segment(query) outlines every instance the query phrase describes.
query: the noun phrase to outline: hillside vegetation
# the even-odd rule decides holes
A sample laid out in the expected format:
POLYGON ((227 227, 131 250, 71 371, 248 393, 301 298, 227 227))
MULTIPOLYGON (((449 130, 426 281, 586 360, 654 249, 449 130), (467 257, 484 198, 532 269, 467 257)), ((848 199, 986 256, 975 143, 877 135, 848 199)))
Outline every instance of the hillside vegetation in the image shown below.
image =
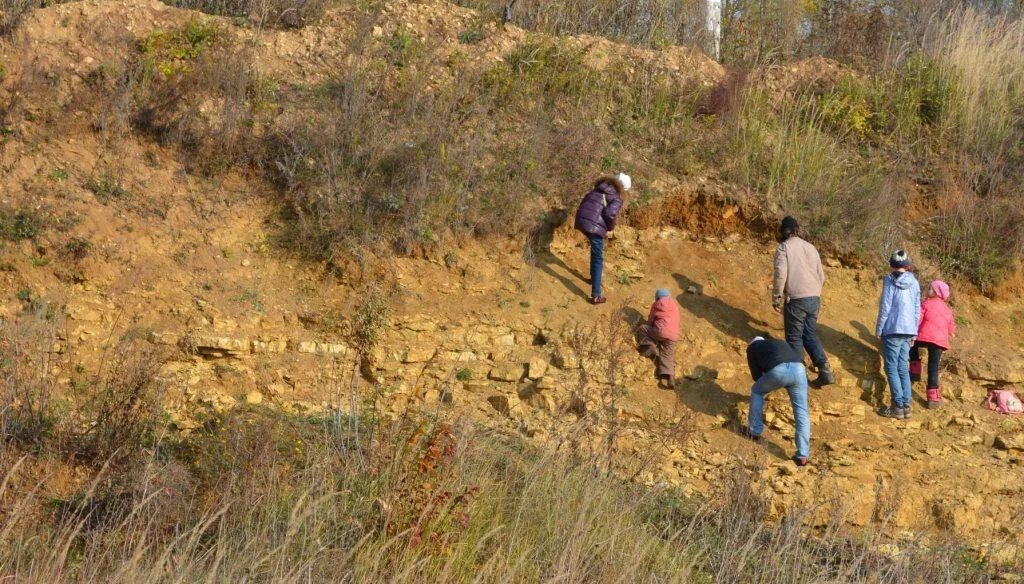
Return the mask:
MULTIPOLYGON (((305 72, 274 67, 246 24, 287 26, 280 18, 251 13, 247 5, 199 4, 189 6, 254 20, 236 20, 234 26, 197 19, 128 47, 121 59, 101 62, 70 99, 87 108, 107 141, 138 131, 181 146, 197 171, 214 176, 228 169, 251 168, 271 181, 293 227, 287 237, 302 252, 318 259, 445 246, 467 235, 526 237, 544 210, 568 207, 593 175, 625 167, 640 179, 633 216, 692 176, 722 178, 750 216, 772 221, 783 211, 800 215, 813 238, 847 252, 874 258, 901 244, 921 251, 946 275, 963 277, 988 290, 1011 272, 1021 251, 1020 205, 1023 129, 1021 118, 1024 36, 1019 18, 967 9, 936 11, 919 26, 873 14, 893 27, 889 51, 865 61, 867 47, 815 47, 810 36, 800 52, 843 56, 849 66, 818 58, 793 64, 756 58, 749 73, 726 72, 702 56, 684 50, 619 49, 608 43, 502 28, 483 13, 447 7, 443 23, 430 17, 430 5, 354 5, 341 9, 351 29, 335 56, 339 65, 310 80, 305 72), (391 13, 402 13, 408 24, 396 25, 391 13)), ((5 119, 15 132, 24 106, 47 110, 38 72, 24 71, 5 119)), ((527 2, 514 13, 539 31, 580 32, 572 7, 544 12, 560 19, 545 19, 527 2)), ((598 7, 586 12, 598 31, 650 46, 684 39, 688 24, 660 42, 618 25, 598 7)), ((732 43, 763 33, 763 22, 733 22, 732 43)), ((838 25, 840 17, 816 7, 802 17, 838 25)), ((324 5, 303 3, 278 12, 320 14, 324 5)), ((663 9, 657 22, 690 22, 663 9)), ((305 15, 290 26, 307 24, 305 15)))
POLYGON ((123 340, 108 368, 77 386, 73 411, 48 376, 53 329, 41 318, 22 331, 3 330, 3 381, 25 406, 4 415, 0 573, 15 580, 56 582, 309 581, 469 582, 474 581, 602 581, 715 582, 874 581, 979 582, 1008 568, 1002 563, 987 568, 983 557, 957 544, 922 540, 894 545, 871 529, 850 537, 838 517, 823 517, 819 507, 793 508, 771 528, 768 503, 752 488, 757 475, 741 467, 704 497, 689 497, 670 485, 643 487, 606 473, 605 452, 589 454, 566 443, 566 451, 543 451, 513 435, 450 423, 411 411, 393 420, 362 398, 357 409, 320 416, 295 416, 252 405, 211 416, 189 436, 167 435, 160 411, 159 355, 142 341, 123 340), (52 483, 78 483, 82 487, 63 497, 43 497, 52 483), (74 461, 75 476, 66 476, 66 461, 74 461))
POLYGON ((1016 3, 895 1, 868 11, 858 2, 726 1, 722 63, 705 55, 697 0, 516 2, 504 24, 505 1, 311 0, 5 1, 0 20, 0 578, 37 582, 346 581, 757 582, 986 582, 1019 578, 1024 544, 1020 534, 1024 422, 981 409, 987 387, 1024 382, 1022 308, 999 298, 1019 281, 1024 242, 1024 27, 1016 3), (752 335, 781 332, 768 297, 773 232, 782 213, 795 213, 824 256, 828 277, 821 331, 840 381, 811 395, 815 447, 811 465, 798 468, 788 458, 792 420, 783 394, 768 404, 769 441, 759 446, 737 435, 750 385, 742 354, 752 335), (947 404, 904 425, 874 415, 885 388, 871 331, 880 265, 896 245, 909 247, 922 275, 953 279, 959 333, 943 374, 947 404), (607 254, 608 305, 586 303, 585 252, 567 217, 596 176, 622 170, 635 177, 622 224, 607 254), (657 391, 629 333, 660 287, 669 287, 683 309, 678 392, 657 391))

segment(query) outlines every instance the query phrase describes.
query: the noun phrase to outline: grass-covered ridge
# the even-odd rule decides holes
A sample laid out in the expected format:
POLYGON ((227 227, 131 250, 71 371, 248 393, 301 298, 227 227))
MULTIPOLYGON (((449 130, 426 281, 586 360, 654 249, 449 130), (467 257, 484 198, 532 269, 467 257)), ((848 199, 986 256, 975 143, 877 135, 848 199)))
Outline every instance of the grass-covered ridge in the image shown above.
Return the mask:
MULTIPOLYGON (((281 241, 315 260, 411 252, 454 245, 464 237, 511 237, 526 242, 546 212, 569 209, 597 174, 625 169, 638 179, 629 208, 633 212, 693 178, 715 178, 763 224, 772 224, 782 212, 798 215, 817 245, 875 260, 902 246, 948 277, 960 277, 988 290, 1015 269, 1024 247, 1021 213, 1024 78, 1022 24, 1016 13, 933 7, 925 21, 883 50, 821 48, 791 54, 831 54, 847 61, 785 61, 786 52, 752 62, 725 59, 736 67, 706 87, 695 72, 674 70, 658 51, 551 34, 580 31, 546 20, 538 3, 521 2, 512 20, 537 17, 529 32, 508 33, 493 21, 489 2, 453 38, 443 39, 388 20, 392 14, 376 3, 342 3, 335 7, 353 21, 335 70, 314 83, 270 76, 259 66, 259 32, 237 22, 198 15, 179 29, 159 30, 140 41, 120 63, 104 63, 88 76, 78 105, 94 114, 93 127, 112 141, 134 134, 179 147, 191 171, 212 176, 238 169, 267 179, 282 210, 281 241), (821 80, 810 79, 824 67, 837 67, 842 74, 821 80)), ((605 2, 579 17, 596 19, 595 31, 651 48, 665 43, 616 29, 618 2, 605 2)), ((654 28, 683 20, 684 3, 658 3, 657 17, 645 22, 654 28)), ((802 8, 812 20, 828 16, 813 2, 802 8)), ((682 59, 675 67, 716 67, 708 61, 682 59)), ((895 26, 907 13, 902 7, 882 24, 895 26)), ((207 11, 230 14, 234 7, 212 3, 207 11)), ((438 3, 437 11, 462 9, 438 3)))

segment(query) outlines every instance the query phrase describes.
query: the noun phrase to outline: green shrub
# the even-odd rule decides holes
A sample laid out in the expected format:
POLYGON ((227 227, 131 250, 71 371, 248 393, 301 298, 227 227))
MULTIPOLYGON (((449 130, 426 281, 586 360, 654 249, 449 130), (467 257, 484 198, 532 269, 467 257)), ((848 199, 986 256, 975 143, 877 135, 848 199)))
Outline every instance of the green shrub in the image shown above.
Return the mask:
POLYGON ((777 206, 803 217, 809 234, 842 247, 864 251, 883 246, 897 217, 886 211, 899 201, 886 201, 884 169, 878 160, 860 154, 826 131, 826 122, 814 101, 786 102, 780 105, 772 104, 768 96, 755 90, 748 94, 733 126, 727 149, 732 159, 732 177, 754 189, 766 206, 777 206))
POLYGON ((86 239, 79 237, 72 237, 64 244, 64 253, 76 261, 79 261, 85 258, 90 252, 92 248, 91 242, 86 239))
POLYGON ((383 290, 374 284, 363 289, 353 315, 353 329, 357 346, 364 356, 369 354, 381 341, 388 325, 391 309, 383 290))
POLYGON ((45 226, 45 221, 41 213, 30 209, 21 209, 15 210, 5 207, 0 207, 0 239, 5 239, 11 241, 16 241, 36 238, 43 230, 45 226))
POLYGON ((85 185, 87 189, 93 193, 100 202, 105 203, 109 203, 115 201, 128 199, 132 197, 132 193, 122 186, 120 181, 108 173, 101 173, 98 177, 90 178, 85 185))
POLYGON ((192 19, 184 27, 171 31, 156 31, 142 41, 140 48, 146 72, 153 74, 159 74, 168 77, 185 72, 192 67, 192 63, 208 49, 216 39, 218 32, 214 24, 206 20, 192 19))
POLYGON ((458 39, 461 44, 466 44, 471 45, 479 43, 486 38, 486 33, 479 25, 472 28, 470 28, 459 33, 458 39))
POLYGON ((936 261, 945 273, 958 274, 966 277, 986 291, 1002 280, 1012 270, 1014 258, 1024 252, 1024 227, 1018 218, 1020 202, 1012 200, 985 200, 977 202, 962 198, 958 203, 937 216, 932 226, 925 251, 936 261))

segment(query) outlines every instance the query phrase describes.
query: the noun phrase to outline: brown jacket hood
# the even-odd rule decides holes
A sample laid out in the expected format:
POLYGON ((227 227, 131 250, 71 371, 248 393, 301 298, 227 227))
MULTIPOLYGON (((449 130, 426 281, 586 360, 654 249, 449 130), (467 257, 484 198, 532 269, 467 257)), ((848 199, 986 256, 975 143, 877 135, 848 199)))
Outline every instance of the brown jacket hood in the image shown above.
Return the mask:
POLYGON ((610 184, 615 188, 619 196, 620 197, 624 197, 626 192, 624 186, 620 180, 613 176, 603 176, 597 180, 593 188, 596 189, 605 183, 610 184))

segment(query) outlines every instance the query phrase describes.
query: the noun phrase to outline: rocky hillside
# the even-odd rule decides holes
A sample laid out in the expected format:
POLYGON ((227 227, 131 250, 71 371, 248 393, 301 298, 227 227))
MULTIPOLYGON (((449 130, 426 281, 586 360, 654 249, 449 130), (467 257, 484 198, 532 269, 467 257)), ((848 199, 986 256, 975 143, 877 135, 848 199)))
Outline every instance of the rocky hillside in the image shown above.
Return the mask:
MULTIPOLYGON (((609 303, 595 308, 585 301, 587 258, 581 239, 557 212, 539 225, 531 241, 496 236, 454 241, 381 262, 369 257, 315 263, 282 243, 288 218, 272 195, 277 187, 251 168, 206 175, 176 144, 139 132, 114 140, 96 127, 106 104, 81 99, 119 52, 203 17, 162 4, 86 0, 37 11, 2 49, 7 120, 0 157, 0 205, 4 243, 0 249, 0 314, 9 337, 40 318, 56 331, 51 375, 71 391, 79 372, 97 370, 125 342, 143 340, 161 348, 165 356, 159 377, 173 428, 192 431, 212 412, 249 402, 301 414, 348 410, 364 402, 392 416, 425 411, 513 431, 549 447, 605 454, 609 470, 645 483, 672 482, 692 493, 706 492, 738 464, 760 473, 757 487, 779 514, 796 505, 819 504, 822 521, 838 513, 852 526, 882 525, 898 538, 922 532, 968 536, 979 543, 1020 537, 1019 520, 1004 510, 1021 499, 1024 420, 990 413, 980 405, 989 386, 1024 382, 1024 363, 1019 356, 1020 307, 968 293, 955 294, 960 331, 943 374, 948 403, 940 411, 917 407, 911 422, 890 421, 873 413, 887 395, 871 330, 884 266, 857 267, 830 256, 821 325, 824 343, 837 369, 840 383, 812 394, 813 465, 801 470, 788 462, 793 428, 785 395, 771 395, 767 448, 741 440, 735 429, 745 417, 749 382, 742 351, 755 332, 781 333, 781 321, 770 308, 771 244, 760 237, 733 188, 701 176, 634 175, 641 192, 657 192, 660 213, 635 211, 609 248, 606 269, 609 303), (684 338, 677 351, 681 382, 674 393, 657 389, 649 364, 635 354, 627 329, 645 314, 654 288, 669 287, 682 305, 684 338)), ((260 68, 283 86, 314 83, 330 75, 353 32, 351 15, 341 9, 300 31, 253 31, 225 21, 216 23, 255 52, 260 68)), ((469 50, 458 38, 475 14, 454 7, 441 19, 429 4, 390 3, 371 35, 388 40, 399 30, 440 39, 472 61, 500 60, 525 40, 522 30, 494 30, 469 50)), ((584 37, 575 40, 595 62, 618 53, 667 71, 679 80, 715 86, 726 78, 720 66, 685 48, 653 53, 584 37)))

